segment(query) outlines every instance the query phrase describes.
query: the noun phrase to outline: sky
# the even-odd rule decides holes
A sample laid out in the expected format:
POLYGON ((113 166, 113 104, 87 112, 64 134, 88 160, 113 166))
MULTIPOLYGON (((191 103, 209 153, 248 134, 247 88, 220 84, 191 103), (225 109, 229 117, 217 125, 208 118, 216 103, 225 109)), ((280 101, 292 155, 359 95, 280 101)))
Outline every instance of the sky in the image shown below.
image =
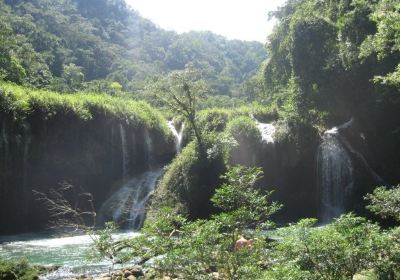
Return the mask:
POLYGON ((224 36, 230 39, 236 39, 252 41, 266 42, 267 35, 271 33, 275 20, 268 21, 268 12, 274 10, 285 2, 285 0, 126 0, 127 3, 144 17, 152 21, 163 29, 173 30, 179 33, 186 32, 193 30, 198 31, 210 31, 224 36))

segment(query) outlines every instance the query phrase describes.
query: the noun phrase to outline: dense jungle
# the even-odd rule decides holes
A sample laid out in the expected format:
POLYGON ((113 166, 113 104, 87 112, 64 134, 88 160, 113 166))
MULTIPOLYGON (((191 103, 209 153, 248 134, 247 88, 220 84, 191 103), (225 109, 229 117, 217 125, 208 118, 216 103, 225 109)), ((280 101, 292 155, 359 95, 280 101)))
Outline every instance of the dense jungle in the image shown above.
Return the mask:
POLYGON ((357 280, 400 279, 400 112, 400 1, 394 0, 289 0, 268 15, 277 22, 264 42, 231 40, 210 31, 175 32, 164 29, 142 16, 123 0, 0 0, 0 280, 60 279, 164 279, 357 280))

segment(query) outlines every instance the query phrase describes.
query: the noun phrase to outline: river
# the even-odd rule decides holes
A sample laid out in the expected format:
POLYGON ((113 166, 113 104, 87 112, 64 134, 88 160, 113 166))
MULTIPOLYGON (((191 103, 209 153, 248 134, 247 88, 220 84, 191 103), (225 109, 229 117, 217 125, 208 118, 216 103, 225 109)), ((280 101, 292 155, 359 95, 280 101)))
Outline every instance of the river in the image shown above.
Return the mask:
MULTIPOLYGON (((43 276, 39 279, 48 280, 54 280, 69 279, 84 274, 97 275, 106 273, 109 271, 111 263, 108 261, 97 262, 88 260, 89 249, 92 242, 92 238, 88 235, 66 236, 62 237, 58 236, 52 236, 48 233, 37 233, 33 234, 24 234, 9 236, 0 236, 0 259, 13 260, 26 259, 30 264, 49 266, 61 266, 58 270, 43 276)), ((124 238, 137 236, 138 232, 121 232, 112 236, 116 240, 124 238)))

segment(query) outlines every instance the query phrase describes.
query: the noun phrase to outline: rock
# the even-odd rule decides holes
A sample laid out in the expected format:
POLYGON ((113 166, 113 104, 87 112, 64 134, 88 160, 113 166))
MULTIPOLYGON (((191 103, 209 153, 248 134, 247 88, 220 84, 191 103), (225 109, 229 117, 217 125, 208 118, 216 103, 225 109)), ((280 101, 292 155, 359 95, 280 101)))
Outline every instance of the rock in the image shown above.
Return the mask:
POLYGON ((120 276, 122 277, 123 276, 123 272, 121 271, 114 271, 116 272, 112 273, 112 275, 117 277, 120 276))
POLYGON ((132 275, 132 272, 128 270, 125 270, 123 273, 124 277, 127 278, 132 275))
POLYGON ((133 276, 137 277, 144 276, 143 270, 142 267, 137 266, 133 268, 130 271, 133 276))
POLYGON ((76 278, 76 279, 81 280, 92 280, 93 278, 87 275, 83 274, 77 277, 76 278))
POLYGON ((209 274, 211 277, 211 279, 221 279, 220 274, 217 272, 213 272, 209 274))
POLYGON ((127 277, 127 280, 136 280, 137 278, 135 276, 131 275, 127 277))

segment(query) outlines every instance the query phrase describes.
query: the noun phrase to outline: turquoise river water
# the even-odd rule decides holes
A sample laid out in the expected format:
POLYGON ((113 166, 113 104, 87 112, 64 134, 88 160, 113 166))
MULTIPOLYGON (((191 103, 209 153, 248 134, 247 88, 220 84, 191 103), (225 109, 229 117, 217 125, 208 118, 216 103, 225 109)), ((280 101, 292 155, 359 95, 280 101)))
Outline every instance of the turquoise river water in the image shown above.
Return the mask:
MULTIPOLYGON (((88 260, 88 251, 93 239, 88 235, 83 235, 63 237, 55 237, 48 234, 23 234, 11 236, 0 236, 0 258, 10 260, 25 259, 32 264, 50 266, 54 265, 61 266, 58 270, 43 276, 39 279, 48 280, 70 279, 76 276, 84 274, 97 275, 105 273, 109 271, 111 265, 109 261, 96 262, 88 260)), ((139 233, 133 232, 122 232, 112 236, 116 240, 127 237, 134 237, 139 233)))

